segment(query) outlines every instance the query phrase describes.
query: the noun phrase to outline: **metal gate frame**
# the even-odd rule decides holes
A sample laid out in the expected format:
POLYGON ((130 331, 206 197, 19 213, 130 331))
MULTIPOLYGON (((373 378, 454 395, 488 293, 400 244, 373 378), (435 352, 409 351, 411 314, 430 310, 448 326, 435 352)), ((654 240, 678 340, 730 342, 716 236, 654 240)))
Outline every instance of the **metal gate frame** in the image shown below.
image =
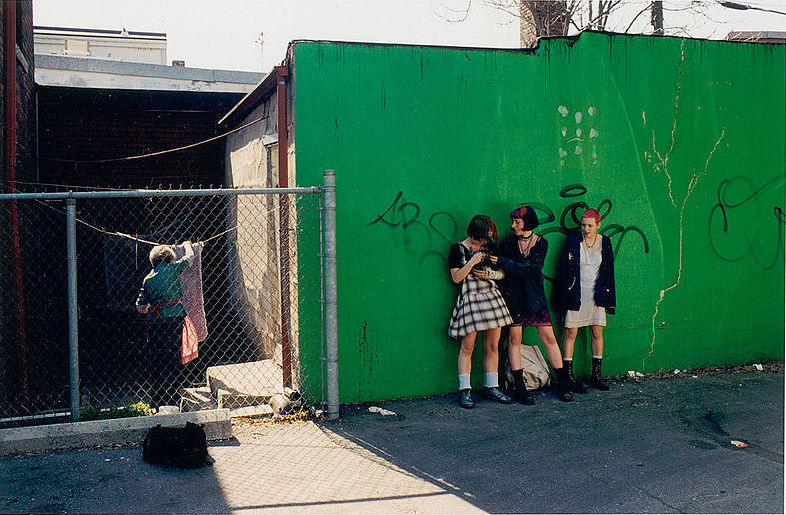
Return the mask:
POLYGON ((323 201, 322 210, 322 251, 319 255, 324 279, 324 285, 321 311, 324 317, 324 350, 320 360, 325 362, 325 381, 327 393, 326 406, 329 419, 336 419, 339 415, 338 369, 337 300, 336 255, 336 191, 334 170, 324 170, 322 187, 280 188, 187 189, 173 190, 141 190, 64 192, 46 193, 22 193, 0 194, 0 200, 9 201, 12 210, 18 200, 64 200, 66 204, 66 247, 68 299, 69 365, 70 414, 73 422, 79 421, 80 415, 79 342, 77 291, 76 204, 79 199, 146 198, 162 197, 235 196, 261 194, 320 194, 323 201))

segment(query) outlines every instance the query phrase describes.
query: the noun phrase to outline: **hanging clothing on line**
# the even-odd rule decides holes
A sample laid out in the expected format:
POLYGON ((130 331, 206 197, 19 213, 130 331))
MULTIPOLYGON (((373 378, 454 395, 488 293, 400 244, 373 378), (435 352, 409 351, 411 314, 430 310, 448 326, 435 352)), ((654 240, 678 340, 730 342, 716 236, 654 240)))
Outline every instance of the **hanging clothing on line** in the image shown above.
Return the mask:
MULTIPOLYGON (((194 260, 191 266, 184 272, 180 276, 180 283, 183 295, 182 302, 183 306, 191 321, 196 335, 199 341, 204 341, 208 333, 206 325, 206 318, 204 308, 204 300, 202 284, 202 274, 201 270, 202 262, 202 253, 204 245, 201 243, 194 243, 192 246, 194 253, 194 260)), ((175 252, 176 259, 182 258, 185 254, 185 248, 182 244, 172 247, 175 252)))

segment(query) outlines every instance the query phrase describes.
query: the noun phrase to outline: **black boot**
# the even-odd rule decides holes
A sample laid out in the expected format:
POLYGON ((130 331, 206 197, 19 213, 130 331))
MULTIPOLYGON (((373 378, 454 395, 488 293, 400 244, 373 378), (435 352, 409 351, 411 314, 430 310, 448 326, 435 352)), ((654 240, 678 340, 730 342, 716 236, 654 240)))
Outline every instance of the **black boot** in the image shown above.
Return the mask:
POLYGON ((609 386, 603 378, 601 372, 601 368, 602 358, 596 358, 592 357, 592 368, 591 383, 593 387, 599 390, 604 391, 609 390, 609 386))
POLYGON ((556 386, 558 398, 563 401, 568 402, 573 400, 569 385, 569 380, 566 373, 566 369, 563 365, 563 368, 557 369, 555 371, 558 381, 556 386))
POLYGON ((535 401, 533 394, 527 390, 525 381, 523 377, 523 369, 511 371, 514 379, 514 397, 523 404, 528 405, 533 405, 535 401))
POLYGON ((573 360, 563 360, 563 368, 565 371, 564 373, 568 381, 567 383, 569 390, 576 393, 585 394, 589 391, 587 387, 583 382, 576 381, 576 380, 573 374, 573 360))

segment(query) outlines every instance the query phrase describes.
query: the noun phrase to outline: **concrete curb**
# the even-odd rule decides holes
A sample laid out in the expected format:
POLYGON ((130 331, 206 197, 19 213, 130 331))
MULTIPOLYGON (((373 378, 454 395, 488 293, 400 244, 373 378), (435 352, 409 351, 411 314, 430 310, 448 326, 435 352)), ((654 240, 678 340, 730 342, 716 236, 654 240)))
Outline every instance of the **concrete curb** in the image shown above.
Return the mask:
POLYGON ((208 440, 218 440, 232 437, 231 420, 228 408, 202 411, 140 417, 57 424, 29 427, 0 429, 0 457, 20 453, 71 449, 118 444, 139 443, 143 441, 148 429, 159 424, 166 427, 183 426, 188 422, 204 425, 205 432, 208 440))

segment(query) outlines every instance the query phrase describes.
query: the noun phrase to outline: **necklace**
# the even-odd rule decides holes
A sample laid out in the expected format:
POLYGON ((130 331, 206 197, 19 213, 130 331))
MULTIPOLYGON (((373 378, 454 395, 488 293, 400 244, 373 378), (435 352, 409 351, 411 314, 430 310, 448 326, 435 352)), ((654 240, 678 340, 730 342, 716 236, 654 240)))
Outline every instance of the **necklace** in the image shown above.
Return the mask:
POLYGON ((585 237, 584 240, 585 247, 589 250, 595 248, 598 238, 598 235, 596 234, 594 239, 592 243, 590 245, 587 241, 585 237))
POLYGON ((518 241, 519 251, 526 257, 528 256, 531 249, 534 245, 535 240, 533 239, 534 233, 531 233, 528 237, 524 237, 520 236, 518 241))

